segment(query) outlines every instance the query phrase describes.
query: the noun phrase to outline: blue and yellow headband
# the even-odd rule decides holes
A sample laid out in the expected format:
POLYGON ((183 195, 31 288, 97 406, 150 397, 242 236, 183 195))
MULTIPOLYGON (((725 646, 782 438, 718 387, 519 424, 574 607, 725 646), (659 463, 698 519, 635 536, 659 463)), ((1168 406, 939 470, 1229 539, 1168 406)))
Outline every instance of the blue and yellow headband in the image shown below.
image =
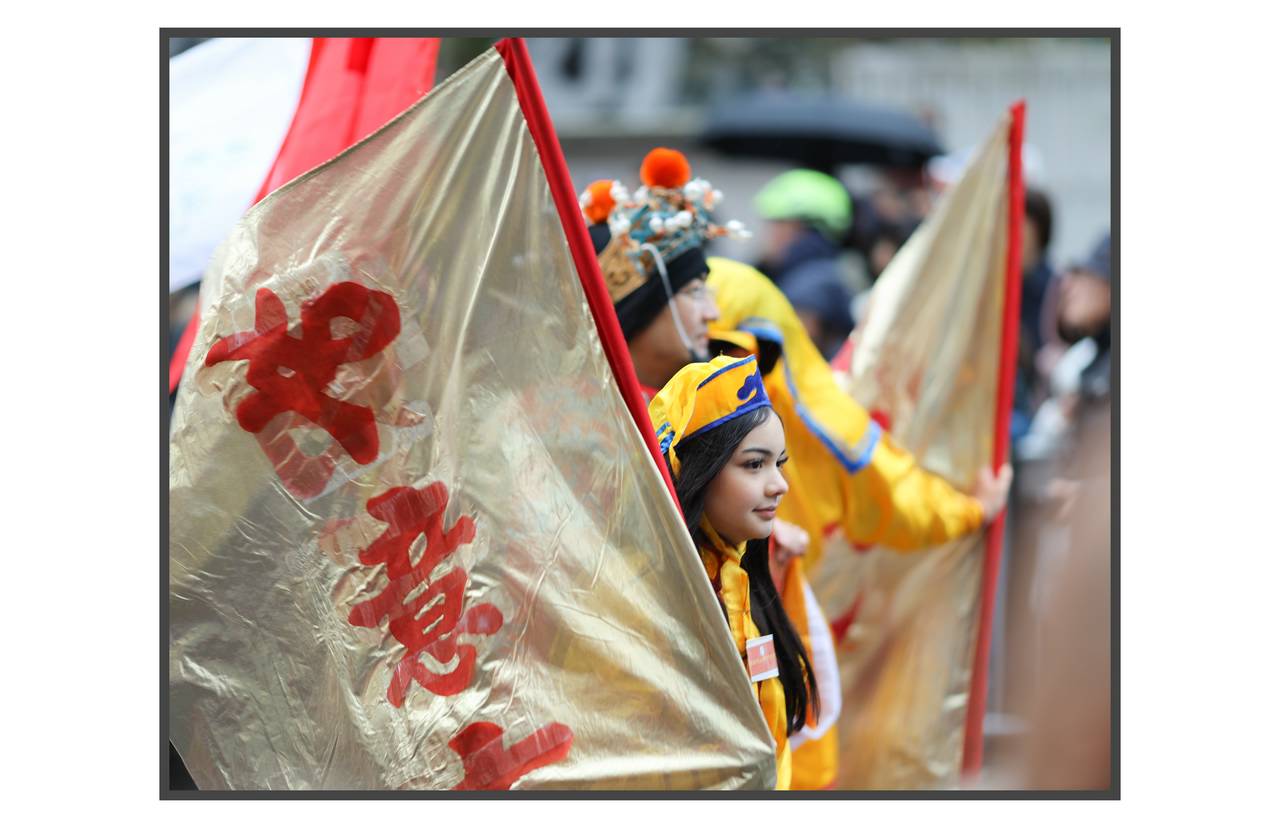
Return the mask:
POLYGON ((758 408, 770 406, 755 357, 738 358, 719 356, 708 362, 690 364, 681 369, 650 402, 649 413, 662 451, 667 457, 675 474, 679 475, 679 465, 674 448, 682 440, 713 428, 758 408))

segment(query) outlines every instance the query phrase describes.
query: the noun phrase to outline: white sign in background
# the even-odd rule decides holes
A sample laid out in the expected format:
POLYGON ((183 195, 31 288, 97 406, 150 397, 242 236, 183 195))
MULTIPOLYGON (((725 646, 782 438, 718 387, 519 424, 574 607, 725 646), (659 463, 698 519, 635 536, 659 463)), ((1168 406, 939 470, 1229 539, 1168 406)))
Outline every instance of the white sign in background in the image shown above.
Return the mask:
POLYGON ((223 38, 206 41, 172 58, 169 65, 169 289, 172 293, 200 280, 216 248, 251 204, 269 171, 293 117, 301 91, 310 52, 309 38, 223 38))

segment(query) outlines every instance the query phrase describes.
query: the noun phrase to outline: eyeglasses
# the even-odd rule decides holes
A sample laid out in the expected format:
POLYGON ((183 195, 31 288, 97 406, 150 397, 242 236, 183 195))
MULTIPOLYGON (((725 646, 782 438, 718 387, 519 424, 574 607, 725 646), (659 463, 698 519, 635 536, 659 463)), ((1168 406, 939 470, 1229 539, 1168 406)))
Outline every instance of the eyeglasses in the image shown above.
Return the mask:
POLYGON ((707 285, 702 279, 695 279, 676 292, 678 296, 683 296, 695 302, 704 302, 710 300, 714 300, 715 296, 714 290, 707 285))

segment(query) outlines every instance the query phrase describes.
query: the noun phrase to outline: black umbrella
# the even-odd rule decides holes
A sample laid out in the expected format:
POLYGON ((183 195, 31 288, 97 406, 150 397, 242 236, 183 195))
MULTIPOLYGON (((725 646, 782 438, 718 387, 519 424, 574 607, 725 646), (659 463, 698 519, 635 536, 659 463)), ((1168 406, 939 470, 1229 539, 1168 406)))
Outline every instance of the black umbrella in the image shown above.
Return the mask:
POLYGON ((841 164, 869 164, 892 167, 918 168, 942 150, 932 130, 916 116, 894 108, 822 96, 768 91, 733 99, 714 107, 700 140, 725 154, 775 159, 830 172, 841 164))

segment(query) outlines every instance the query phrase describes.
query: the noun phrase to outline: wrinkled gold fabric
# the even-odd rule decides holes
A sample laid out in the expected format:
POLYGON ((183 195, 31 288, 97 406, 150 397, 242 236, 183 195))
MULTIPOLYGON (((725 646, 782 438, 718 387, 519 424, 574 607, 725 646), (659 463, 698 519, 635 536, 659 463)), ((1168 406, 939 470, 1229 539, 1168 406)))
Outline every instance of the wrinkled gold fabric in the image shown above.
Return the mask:
MULTIPOLYGON (((925 466, 963 489, 971 486, 981 465, 991 463, 1002 317, 1007 219, 1007 139, 1009 123, 1006 115, 965 173, 894 259, 873 290, 868 316, 857 332, 851 370, 836 377, 863 406, 889 414, 893 436, 925 466)), ((954 786, 958 781, 979 609, 984 538, 980 532, 935 549, 906 555, 882 548, 856 552, 840 535, 828 541, 827 551, 811 581, 825 613, 836 625, 856 609, 856 621, 836 647, 845 699, 839 730, 840 767, 834 787, 862 789, 919 789, 954 786)))
MULTIPOLYGON (((535 148, 501 57, 491 50, 453 76, 394 122, 345 154, 276 191, 247 214, 218 252, 202 285, 203 317, 174 414, 170 448, 170 736, 201 789, 448 789, 461 783, 465 768, 450 741, 468 724, 487 721, 504 729, 508 746, 555 722, 573 732, 568 755, 516 778, 512 788, 773 788, 774 746, 703 566, 622 398, 603 352, 535 148), (377 422, 378 456, 361 466, 326 432, 296 414, 280 414, 257 436, 240 427, 235 411, 249 393, 244 360, 203 364, 214 341, 255 327, 255 292, 265 287, 280 297, 293 327, 303 304, 343 280, 394 296, 400 331, 384 351, 341 367, 325 393, 373 409, 377 422), (397 486, 421 488, 440 481, 448 491, 444 528, 473 517, 476 537, 458 546, 432 576, 458 565, 466 571, 465 607, 493 604, 503 617, 498 631, 460 639, 477 647, 474 676, 460 693, 440 696, 411 683, 399 708, 387 700, 392 673, 406 650, 387 625, 355 626, 348 613, 388 583, 384 567, 362 564, 358 556, 388 527, 367 512, 370 499, 397 486)), ((439 674, 454 666, 420 658, 439 674)))

